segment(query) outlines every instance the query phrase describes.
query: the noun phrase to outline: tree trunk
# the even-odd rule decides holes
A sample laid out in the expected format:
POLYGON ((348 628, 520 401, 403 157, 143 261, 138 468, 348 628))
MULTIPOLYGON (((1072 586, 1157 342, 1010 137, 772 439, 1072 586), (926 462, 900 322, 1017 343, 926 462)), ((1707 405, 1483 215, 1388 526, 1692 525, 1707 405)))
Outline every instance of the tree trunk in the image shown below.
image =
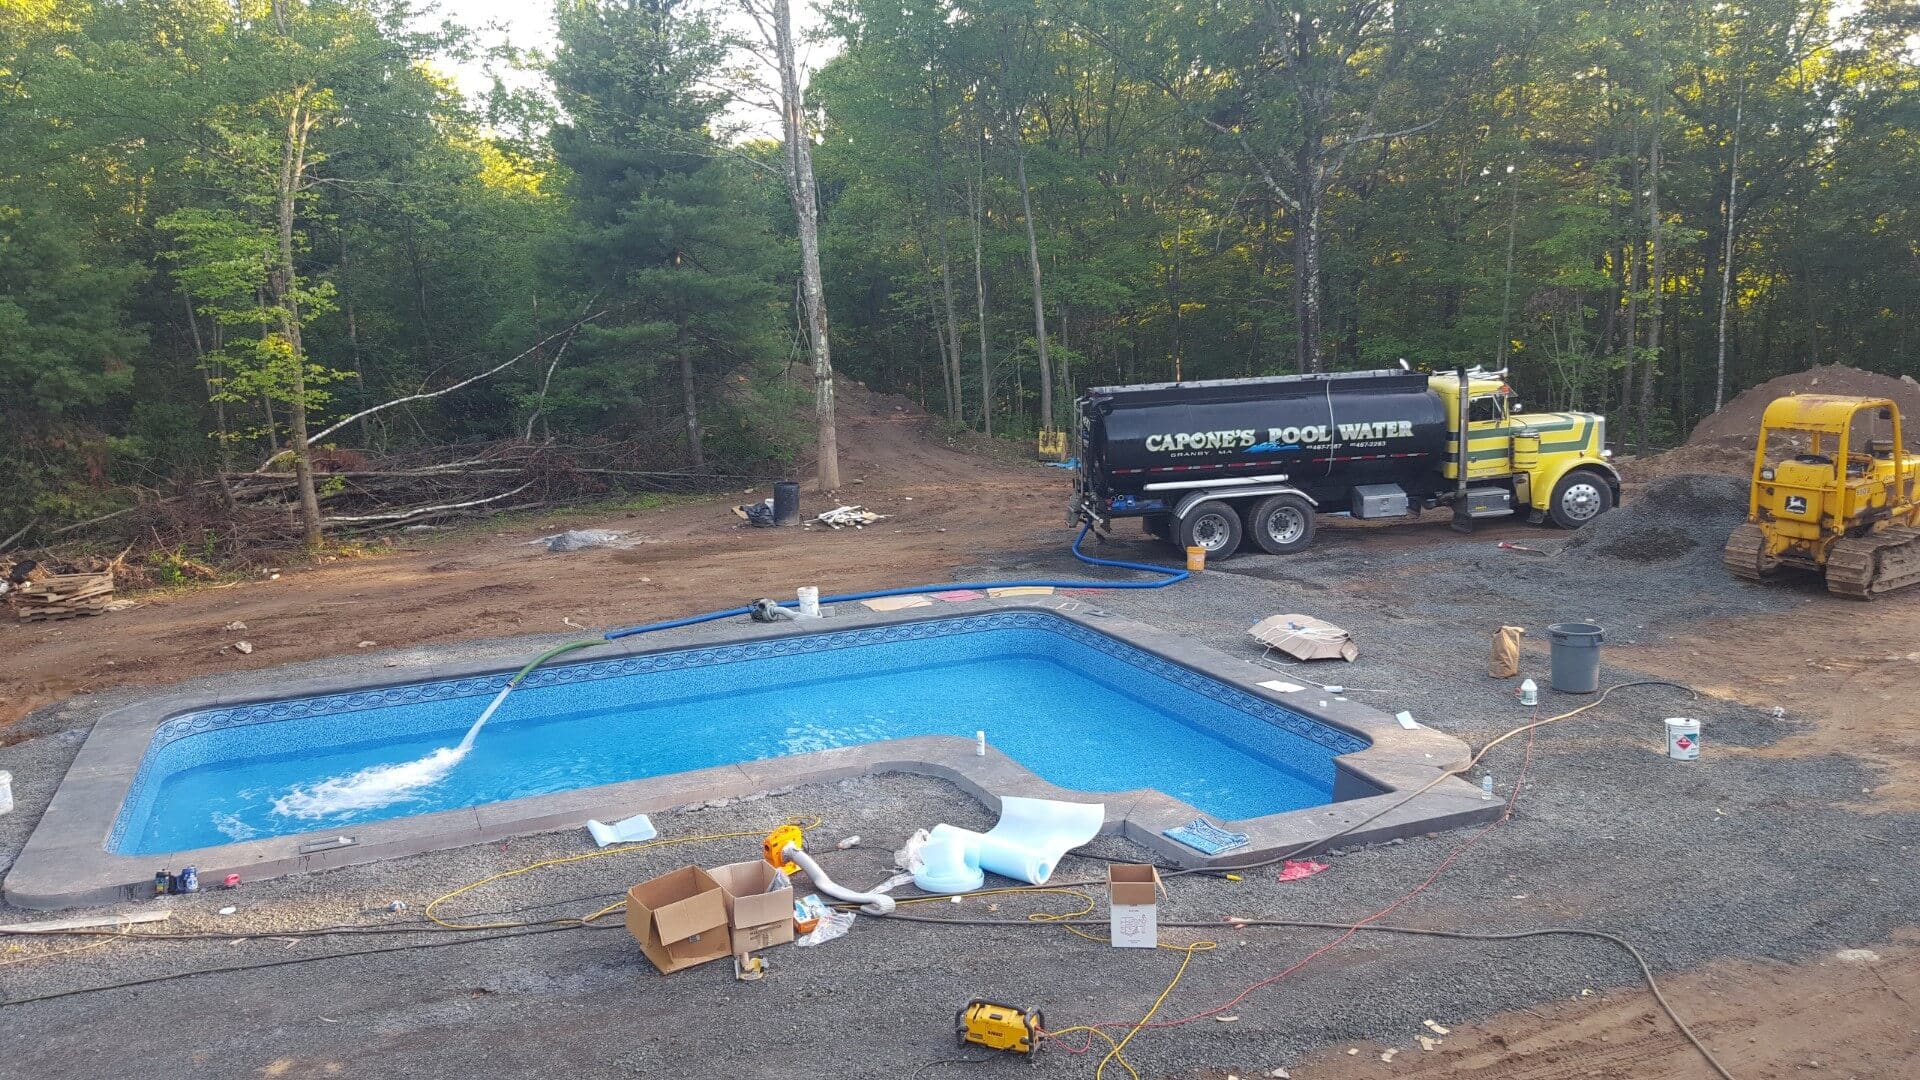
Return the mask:
POLYGON ((1039 367, 1041 430, 1054 429, 1052 369, 1049 354, 1042 286, 1042 270, 1037 250, 1037 239, 1025 166, 1026 152, 1016 129, 1013 134, 1016 144, 1016 170, 1021 196, 1031 276, 1036 343, 1039 367))
POLYGON ((683 314, 679 320, 676 338, 676 346, 681 385, 683 410, 690 464, 696 469, 705 465, 695 388, 694 371, 690 348, 687 317, 683 314))
POLYGON ((946 345, 943 351, 948 363, 946 375, 951 389, 948 402, 950 420, 957 424, 965 424, 965 406, 962 389, 959 331, 951 276, 947 205, 948 192, 944 177, 944 158, 941 134, 944 127, 944 117, 939 108, 936 81, 929 87, 930 105, 934 115, 931 137, 935 179, 932 211, 938 222, 941 291, 944 310, 946 345))
POLYGON ((1661 81, 1657 86, 1649 158, 1648 227, 1651 252, 1648 279, 1649 297, 1647 353, 1641 374, 1636 440, 1638 452, 1645 454, 1650 447, 1650 425, 1660 348, 1663 291, 1662 268, 1663 249, 1659 202, 1665 76, 1663 72, 1655 76, 1661 81))
POLYGON ((1318 372, 1322 370, 1321 351, 1322 323, 1321 254, 1321 222, 1320 199, 1315 196, 1304 213, 1297 273, 1302 277, 1300 359, 1302 372, 1318 372))
POLYGON ((222 394, 225 390, 216 383, 216 377, 209 365, 208 357, 201 336, 191 296, 183 290, 181 295, 197 364, 201 372, 210 403, 215 411, 217 443, 216 470, 224 504, 229 514, 236 510, 234 494, 228 478, 231 468, 231 442, 222 394))
POLYGON ((776 46, 780 72, 786 172, 790 197, 795 211, 802 256, 803 303, 809 334, 815 392, 819 489, 826 492, 840 487, 833 377, 819 250, 818 223, 818 198, 799 80, 791 21, 790 0, 773 0, 776 46))
MULTIPOLYGON (((1075 398, 1072 381, 1071 358, 1071 348, 1068 337, 1068 306, 1063 302, 1059 308, 1057 322, 1061 329, 1062 347, 1059 369, 1061 395, 1071 410, 1075 398)), ((1075 422, 1070 413, 1069 430, 1074 428, 1075 422)))
POLYGON ((1630 222, 1628 239, 1624 249, 1627 266, 1628 285, 1624 331, 1625 351, 1620 397, 1620 407, 1623 427, 1631 421, 1634 411, 1638 345, 1638 304, 1643 285, 1644 242, 1634 233, 1638 226, 1642 204, 1638 133, 1636 125, 1629 160, 1630 222))
POLYGON ((970 215, 973 246, 973 263, 976 288, 981 402, 984 434, 991 436, 993 431, 993 383, 988 344, 987 295, 984 282, 983 244, 984 182, 983 173, 969 189, 970 215))
POLYGON ((1519 200, 1519 177, 1516 166, 1509 165, 1507 180, 1510 190, 1510 200, 1505 251, 1504 280, 1500 320, 1500 332, 1496 344, 1495 369, 1505 369, 1511 345, 1510 319, 1519 200))
POLYGON ((1735 235, 1741 125, 1744 99, 1744 77, 1736 97, 1730 168, 1724 229, 1725 234, 1722 258, 1721 291, 1718 319, 1716 376, 1714 398, 1714 411, 1719 411, 1724 402, 1726 374, 1727 332, 1735 235))
POLYGON ((306 548, 316 549, 324 542, 309 447, 304 354, 297 296, 295 292, 295 252, 294 239, 297 199, 306 167, 305 152, 310 113, 302 90, 289 113, 283 137, 283 154, 276 192, 277 204, 278 248, 276 262, 268 281, 289 355, 289 439, 294 465, 306 548))

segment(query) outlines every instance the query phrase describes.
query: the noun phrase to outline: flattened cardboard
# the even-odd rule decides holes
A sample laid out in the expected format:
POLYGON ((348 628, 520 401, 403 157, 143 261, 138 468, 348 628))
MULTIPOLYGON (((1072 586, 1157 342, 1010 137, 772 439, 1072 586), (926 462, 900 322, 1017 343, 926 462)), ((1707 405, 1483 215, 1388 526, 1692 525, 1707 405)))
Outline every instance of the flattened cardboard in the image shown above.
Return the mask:
POLYGON ((710 869, 709 875, 721 885, 729 921, 733 953, 737 955, 794 941, 794 894, 790 881, 764 859, 720 865, 710 869), (777 883, 780 888, 768 890, 777 883))
POLYGON ((625 923, 645 954, 664 975, 730 955, 728 917, 724 889, 704 870, 696 866, 686 866, 629 888, 625 923))
POLYGON ((1157 948, 1157 898, 1160 882, 1157 869, 1149 864, 1111 864, 1108 869, 1111 945, 1118 948, 1157 948))
POLYGON ((1351 662, 1357 658, 1358 650, 1347 631, 1315 617, 1298 614, 1285 614, 1268 617, 1249 629, 1248 634, 1267 648, 1277 649, 1303 661, 1338 658, 1351 662))

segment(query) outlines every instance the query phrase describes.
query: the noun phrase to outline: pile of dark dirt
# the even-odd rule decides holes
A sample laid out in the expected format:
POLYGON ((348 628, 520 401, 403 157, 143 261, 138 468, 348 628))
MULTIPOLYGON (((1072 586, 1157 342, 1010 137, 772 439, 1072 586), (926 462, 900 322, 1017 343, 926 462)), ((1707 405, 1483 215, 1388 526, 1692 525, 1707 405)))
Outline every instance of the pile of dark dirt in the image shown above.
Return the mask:
POLYGON ((1920 383, 1910 376, 1891 376, 1840 365, 1829 365, 1777 377, 1745 391, 1699 422, 1684 445, 1661 452, 1622 459, 1621 464, 1630 481, 1648 481, 1685 474, 1720 473, 1745 476, 1750 472, 1762 417, 1767 406, 1780 397, 1813 393, 1893 399, 1900 407, 1906 427, 1905 438, 1910 448, 1920 449, 1920 383))
POLYGON ((1906 440, 1911 447, 1920 448, 1920 384, 1910 376, 1891 376, 1840 365, 1829 365, 1777 377, 1745 391, 1702 420, 1694 429, 1685 447, 1694 448, 1733 445, 1750 451, 1754 446, 1764 410, 1776 399, 1794 394, 1827 394, 1894 399, 1906 421, 1906 440))
POLYGON ((1716 559, 1730 532, 1745 519, 1748 507, 1749 485, 1741 478, 1727 475, 1685 473, 1662 477, 1645 486, 1624 504, 1570 536, 1564 550, 1573 558, 1603 558, 1643 564, 1669 563, 1693 557, 1716 559))

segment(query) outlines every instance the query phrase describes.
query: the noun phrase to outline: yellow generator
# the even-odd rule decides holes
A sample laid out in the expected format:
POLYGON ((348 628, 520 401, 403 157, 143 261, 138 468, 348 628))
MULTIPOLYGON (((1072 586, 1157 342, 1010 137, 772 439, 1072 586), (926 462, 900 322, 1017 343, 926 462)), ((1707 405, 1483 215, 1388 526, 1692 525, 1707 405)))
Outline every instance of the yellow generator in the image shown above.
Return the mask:
POLYGON ((1014 1006, 975 999, 960 1010, 956 1017, 956 1037, 961 1046, 972 1044, 1018 1054, 1031 1054, 1038 1048, 1042 1034, 1042 1017, 1038 1010, 1021 1010, 1014 1006))
POLYGON ((1920 456, 1905 451, 1899 407, 1890 399, 1798 394, 1776 400, 1765 411, 1753 468, 1748 521, 1733 532, 1722 555, 1726 566, 1737 577, 1758 582, 1785 565, 1823 572, 1830 592, 1863 600, 1920 581, 1920 456))

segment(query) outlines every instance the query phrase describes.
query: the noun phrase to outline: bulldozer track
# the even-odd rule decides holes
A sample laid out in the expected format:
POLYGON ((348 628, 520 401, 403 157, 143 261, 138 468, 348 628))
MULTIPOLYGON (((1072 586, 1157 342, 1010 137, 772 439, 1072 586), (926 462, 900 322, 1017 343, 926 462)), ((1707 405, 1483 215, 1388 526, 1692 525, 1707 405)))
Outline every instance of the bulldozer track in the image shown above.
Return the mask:
POLYGON ((1723 551, 1723 563, 1735 577, 1750 581, 1762 581, 1774 570, 1776 561, 1766 556, 1766 533, 1757 525, 1749 523, 1739 526, 1732 532, 1723 551))
POLYGON ((1920 582, 1920 530, 1904 526, 1894 526, 1861 537, 1838 540, 1830 549, 1826 566, 1826 579, 1829 591, 1837 595, 1864 599, 1920 582))

